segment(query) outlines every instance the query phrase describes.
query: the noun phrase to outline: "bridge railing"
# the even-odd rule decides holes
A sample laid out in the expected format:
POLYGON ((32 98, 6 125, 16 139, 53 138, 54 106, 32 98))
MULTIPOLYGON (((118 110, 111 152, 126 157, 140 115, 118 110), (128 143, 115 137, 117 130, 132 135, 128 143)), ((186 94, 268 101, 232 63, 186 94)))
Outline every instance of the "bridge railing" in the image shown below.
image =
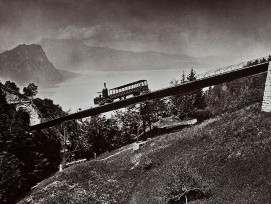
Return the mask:
POLYGON ((267 62, 271 61, 271 57, 270 55, 268 56, 251 60, 228 66, 213 70, 211 70, 207 72, 196 75, 196 80, 202 79, 218 75, 230 72, 235 71, 257 65, 263 64, 267 62))

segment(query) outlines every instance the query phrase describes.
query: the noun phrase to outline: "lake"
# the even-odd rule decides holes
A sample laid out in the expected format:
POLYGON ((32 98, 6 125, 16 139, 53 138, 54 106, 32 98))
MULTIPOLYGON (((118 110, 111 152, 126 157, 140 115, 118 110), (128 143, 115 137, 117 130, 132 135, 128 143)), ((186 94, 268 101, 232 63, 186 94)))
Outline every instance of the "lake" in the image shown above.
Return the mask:
MULTIPOLYGON (((147 80, 151 91, 163 88, 170 86, 170 82, 173 78, 180 79, 182 75, 183 69, 169 69, 167 70, 146 70, 124 71, 87 71, 81 72, 79 77, 69 79, 52 87, 39 90, 38 97, 45 98, 49 98, 53 100, 55 104, 59 104, 65 111, 70 110, 75 113, 79 108, 84 109, 90 108, 94 106, 93 99, 99 95, 97 92, 101 91, 105 82, 108 89, 123 85, 135 81, 143 79, 147 80)), ((196 69, 197 73, 201 73, 206 70, 197 70, 196 69)), ((189 73, 190 69, 186 69, 188 70, 184 70, 186 74, 189 73)))

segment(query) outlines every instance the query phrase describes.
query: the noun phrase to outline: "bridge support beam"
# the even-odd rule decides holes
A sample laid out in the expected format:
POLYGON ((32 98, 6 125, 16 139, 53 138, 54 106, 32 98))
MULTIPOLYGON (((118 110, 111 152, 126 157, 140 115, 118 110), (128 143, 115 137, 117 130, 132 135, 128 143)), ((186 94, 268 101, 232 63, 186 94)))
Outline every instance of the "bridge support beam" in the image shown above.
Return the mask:
POLYGON ((62 162, 61 167, 64 168, 65 168, 65 165, 67 161, 66 162, 67 158, 67 147, 68 131, 68 127, 67 123, 65 123, 63 124, 64 128, 64 132, 63 137, 64 135, 63 141, 62 152, 63 150, 62 158, 62 162))

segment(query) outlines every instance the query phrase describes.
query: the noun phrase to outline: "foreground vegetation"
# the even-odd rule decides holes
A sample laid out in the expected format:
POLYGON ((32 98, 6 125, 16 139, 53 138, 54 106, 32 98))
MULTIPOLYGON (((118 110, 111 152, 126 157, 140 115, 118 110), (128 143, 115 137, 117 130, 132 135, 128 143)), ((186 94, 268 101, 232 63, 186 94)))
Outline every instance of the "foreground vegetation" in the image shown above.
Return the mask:
MULTIPOLYGON (((21 109, 16 110, 16 106, 13 104, 8 104, 6 100, 6 95, 1 88, 0 91, 0 203, 15 203, 20 198, 30 191, 31 187, 35 185, 38 182, 46 178, 56 171, 57 171, 60 160, 60 153, 61 145, 58 137, 54 134, 47 136, 42 132, 28 133, 29 121, 29 115, 21 109)), ((32 84, 24 89, 25 94, 30 97, 35 93, 36 87, 32 84)), ((15 90, 19 91, 15 83, 6 83, 15 90)))

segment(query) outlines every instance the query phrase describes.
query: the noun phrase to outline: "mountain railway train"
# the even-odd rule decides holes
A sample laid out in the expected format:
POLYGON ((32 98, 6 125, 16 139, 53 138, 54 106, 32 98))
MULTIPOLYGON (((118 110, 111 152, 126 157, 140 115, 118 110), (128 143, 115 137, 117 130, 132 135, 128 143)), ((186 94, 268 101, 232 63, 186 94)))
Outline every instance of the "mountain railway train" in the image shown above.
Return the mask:
POLYGON ((103 92, 97 92, 102 94, 99 95, 99 97, 94 98, 94 104, 97 105, 103 105, 107 103, 112 103, 114 100, 119 99, 119 100, 126 99, 126 97, 131 95, 136 96, 137 96, 143 93, 149 92, 149 90, 148 85, 146 80, 140 80, 130 83, 114 88, 108 90, 106 87, 106 83, 104 83, 104 87, 102 91, 103 92))

